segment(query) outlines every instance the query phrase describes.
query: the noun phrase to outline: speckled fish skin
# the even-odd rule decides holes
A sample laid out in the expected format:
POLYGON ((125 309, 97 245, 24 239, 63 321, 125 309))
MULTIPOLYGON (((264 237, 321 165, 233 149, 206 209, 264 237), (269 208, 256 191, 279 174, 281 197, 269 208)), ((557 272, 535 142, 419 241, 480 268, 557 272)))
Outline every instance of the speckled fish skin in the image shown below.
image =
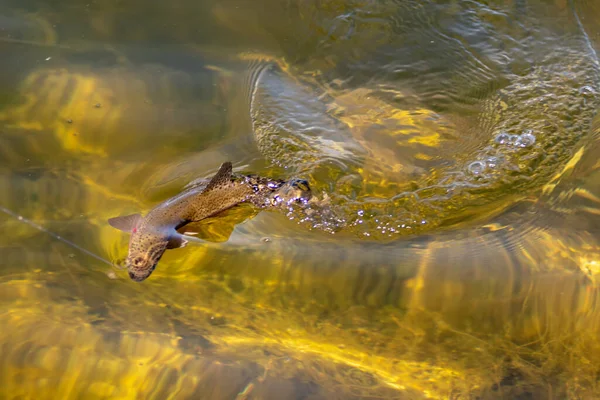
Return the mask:
POLYGON ((192 187, 158 205, 144 217, 137 214, 109 219, 109 224, 118 229, 131 233, 128 256, 126 260, 129 275, 132 280, 140 282, 149 277, 166 250, 185 246, 188 242, 177 230, 191 222, 196 222, 212 216, 243 202, 249 202, 261 209, 279 203, 283 199, 288 202, 308 202, 312 196, 307 181, 297 180, 288 182, 251 175, 233 175, 231 162, 223 163, 218 172, 205 187, 198 185, 192 187))

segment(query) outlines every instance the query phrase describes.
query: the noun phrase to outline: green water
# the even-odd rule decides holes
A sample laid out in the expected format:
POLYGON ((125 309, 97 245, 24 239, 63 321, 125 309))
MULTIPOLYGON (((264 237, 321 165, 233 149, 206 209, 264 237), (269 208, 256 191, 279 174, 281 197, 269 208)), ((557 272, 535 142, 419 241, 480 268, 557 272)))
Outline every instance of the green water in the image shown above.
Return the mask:
POLYGON ((244 1, 46 2, 0 1, 0 316, 0 398, 13 399, 168 399, 466 399, 589 399, 599 397, 600 318, 598 277, 600 273, 600 178, 598 122, 600 7, 590 0, 572 1, 244 1), (323 207, 255 212, 246 206, 200 224, 200 240, 167 252, 150 278, 139 284, 116 266, 126 256, 128 236, 108 226, 107 218, 151 209, 197 178, 209 177, 228 159, 237 171, 287 179, 306 178, 323 207), (250 88, 249 72, 258 59, 272 64, 250 88))

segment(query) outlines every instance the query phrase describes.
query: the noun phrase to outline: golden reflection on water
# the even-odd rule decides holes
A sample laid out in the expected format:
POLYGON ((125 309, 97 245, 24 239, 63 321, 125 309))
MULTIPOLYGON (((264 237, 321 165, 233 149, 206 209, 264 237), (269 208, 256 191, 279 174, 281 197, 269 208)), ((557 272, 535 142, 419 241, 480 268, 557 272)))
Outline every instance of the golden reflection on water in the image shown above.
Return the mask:
MULTIPOLYGON (((346 270, 307 271, 263 254, 248 255, 259 271, 230 257, 225 264, 214 262, 203 248, 179 258, 181 264, 199 265, 193 258, 209 261, 201 276, 194 276, 192 271, 165 272, 173 263, 162 265, 161 274, 148 285, 135 285, 122 274, 111 280, 104 267, 90 267, 83 257, 62 255, 71 250, 61 244, 44 245, 47 252, 14 257, 18 249, 4 252, 11 266, 24 259, 28 266, 44 260, 51 268, 14 271, 2 278, 1 300, 5 306, 1 316, 3 352, 3 395, 29 394, 64 398, 84 393, 88 396, 120 398, 163 396, 185 397, 194 394, 203 398, 230 398, 249 385, 268 398, 306 391, 318 398, 355 395, 414 398, 444 398, 453 393, 479 393, 485 395, 536 393, 541 399, 565 383, 571 394, 587 398, 595 391, 598 324, 598 290, 574 271, 526 271, 501 262, 484 275, 481 266, 468 266, 462 271, 446 271, 424 261, 409 279, 395 278, 393 291, 380 279, 390 273, 363 270, 349 262, 346 270), (237 266, 231 272, 226 264, 237 266)), ((432 260, 441 248, 427 249, 422 259, 432 260)))
MULTIPOLYGON (((463 230, 443 232, 395 243, 362 242, 307 230, 277 212, 264 212, 236 226, 253 214, 245 208, 204 224, 201 236, 208 241, 167 253, 150 280, 141 284, 130 281, 125 272, 102 263, 6 214, 0 223, 0 398, 75 398, 330 399, 341 398, 598 398, 600 315, 598 279, 600 275, 600 243, 598 239, 600 200, 597 130, 594 125, 587 139, 537 194, 510 197, 501 212, 480 210, 480 226, 455 223, 463 230)), ((0 204, 114 262, 124 257, 127 238, 105 224, 110 216, 145 210, 199 176, 209 176, 224 158, 233 158, 240 167, 268 170, 247 143, 238 139, 228 110, 222 110, 220 89, 202 82, 219 80, 210 66, 192 75, 158 64, 96 68, 74 65, 58 52, 45 64, 33 66, 12 88, 18 95, 3 102, 0 112, 1 134, 0 204)), ((368 118, 355 110, 345 121, 361 141, 368 118)), ((114 32, 110 12, 93 17, 104 37, 114 32)), ((379 108, 391 120, 409 121, 411 115, 389 113, 376 101, 364 107, 379 108)), ((428 132, 419 138, 435 149, 440 132, 428 132)), ((7 53, 20 54, 22 42, 9 41, 2 44, 7 53)), ((34 39, 46 44, 56 44, 56 36, 44 33, 34 39)), ((359 107, 350 96, 338 98, 337 106, 359 107)), ((220 5, 212 10, 226 21, 226 10, 220 5)), ((180 26, 173 35, 185 38, 186 28, 180 26)))

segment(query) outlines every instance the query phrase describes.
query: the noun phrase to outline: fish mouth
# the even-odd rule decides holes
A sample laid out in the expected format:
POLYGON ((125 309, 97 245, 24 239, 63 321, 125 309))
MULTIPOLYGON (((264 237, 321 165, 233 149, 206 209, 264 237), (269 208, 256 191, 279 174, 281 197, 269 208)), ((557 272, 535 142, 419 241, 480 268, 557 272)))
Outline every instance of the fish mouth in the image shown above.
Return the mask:
POLYGON ((153 266, 147 269, 139 269, 129 268, 128 274, 131 280, 135 281, 136 282, 141 282, 148 278, 156 268, 156 264, 153 265, 153 266))
POLYGON ((128 273, 131 280, 138 282, 140 282, 146 279, 148 277, 146 276, 139 276, 137 275, 133 272, 129 271, 128 273))

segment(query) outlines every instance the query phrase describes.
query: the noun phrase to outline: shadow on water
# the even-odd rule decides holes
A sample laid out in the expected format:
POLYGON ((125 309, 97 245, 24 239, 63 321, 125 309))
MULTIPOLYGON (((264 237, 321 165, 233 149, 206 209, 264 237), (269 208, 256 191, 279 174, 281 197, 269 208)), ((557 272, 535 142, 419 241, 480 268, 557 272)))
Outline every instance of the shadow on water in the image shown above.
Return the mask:
POLYGON ((201 398, 205 399, 488 398, 598 398, 600 235, 600 171, 598 163, 596 21, 600 11, 592 2, 385 1, 381 2, 232 2, 110 3, 6 2, 0 6, 0 50, 7 61, 0 66, 0 205, 60 236, 60 240, 6 213, 0 219, 0 398, 201 398), (114 264, 125 256, 127 237, 107 226, 107 217, 147 210, 197 177, 209 176, 228 158, 240 170, 286 177, 305 175, 319 196, 327 195, 342 214, 364 217, 364 225, 352 219, 334 235, 320 228, 315 215, 303 219, 302 211, 249 213, 235 211, 203 224, 203 237, 182 250, 169 250, 150 279, 141 284, 130 281, 126 273, 68 244, 67 240, 114 264), (513 150, 497 140, 499 135, 521 135, 528 128, 535 134, 535 146, 513 150), (267 59, 275 65, 248 90, 247 60, 267 59), (388 236, 390 225, 407 225, 419 217, 430 222, 417 236, 405 230, 388 236), (410 203, 397 194, 417 192, 419 201, 410 203), (493 172, 490 158, 504 159, 493 172))

